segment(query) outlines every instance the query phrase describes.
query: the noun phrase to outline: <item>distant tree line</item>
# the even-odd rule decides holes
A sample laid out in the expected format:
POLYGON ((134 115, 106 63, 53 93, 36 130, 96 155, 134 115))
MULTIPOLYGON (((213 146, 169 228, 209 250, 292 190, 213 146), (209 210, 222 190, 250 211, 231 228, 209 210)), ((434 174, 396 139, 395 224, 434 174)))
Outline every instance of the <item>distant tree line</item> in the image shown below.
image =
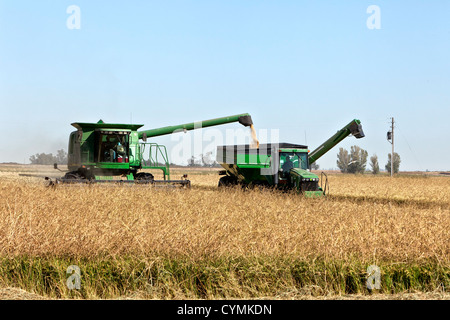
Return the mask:
POLYGON ((59 149, 61 150, 58 150, 56 156, 51 153, 45 154, 47 153, 38 153, 34 155, 32 155, 29 159, 31 163, 31 164, 48 165, 56 163, 61 165, 66 164, 67 164, 68 159, 67 158, 67 152, 64 151, 64 149, 59 149))
POLYGON ((188 160, 188 166, 191 167, 220 167, 220 165, 213 159, 212 158, 212 152, 208 152, 205 154, 201 154, 197 157, 193 156, 188 160))
MULTIPOLYGON (((366 169, 368 155, 367 151, 355 145, 351 147, 350 152, 344 148, 340 148, 337 157, 337 165, 342 173, 364 173, 366 169)), ((374 174, 378 174, 380 171, 377 154, 375 154, 370 157, 370 163, 371 169, 370 171, 374 174)), ((401 161, 398 153, 394 153, 393 165, 394 173, 398 173, 401 161)), ((388 160, 385 166, 386 171, 389 173, 391 172, 391 154, 388 154, 388 160)))
POLYGON ((320 167, 318 163, 317 162, 313 162, 315 163, 310 164, 310 169, 313 170, 319 170, 320 167))
MULTIPOLYGON (((344 148, 340 148, 337 157, 337 165, 342 173, 364 173, 366 170, 368 155, 367 151, 355 145, 351 147, 350 152, 344 148)), ((59 149, 55 156, 51 153, 39 153, 32 155, 29 159, 32 164, 48 165, 56 163, 62 165, 68 162, 67 153, 64 149, 59 149)), ((221 167, 215 160, 211 159, 212 151, 197 157, 192 156, 188 161, 188 166, 193 167, 221 167)), ((380 171, 377 154, 373 154, 370 158, 371 173, 378 174, 380 171)), ((401 160, 398 153, 394 153, 394 173, 398 173, 401 160)), ((390 174, 391 170, 391 155, 389 152, 388 156, 388 160, 385 166, 386 171, 390 174)), ((313 170, 318 170, 320 166, 316 163, 312 163, 310 168, 313 170)))

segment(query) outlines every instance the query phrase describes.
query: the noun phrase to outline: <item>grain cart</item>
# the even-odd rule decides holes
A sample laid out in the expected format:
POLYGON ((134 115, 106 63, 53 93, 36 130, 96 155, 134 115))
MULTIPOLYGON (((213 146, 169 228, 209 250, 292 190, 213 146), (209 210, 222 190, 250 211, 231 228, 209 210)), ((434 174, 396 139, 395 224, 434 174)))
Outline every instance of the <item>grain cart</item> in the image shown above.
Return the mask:
POLYGON ((218 173, 224 176, 219 179, 219 187, 236 185, 249 186, 257 185, 275 187, 280 189, 289 190, 293 189, 302 194, 313 197, 326 195, 327 187, 326 175, 322 172, 322 178, 319 186, 319 177, 310 171, 310 166, 323 155, 346 137, 352 135, 359 139, 365 137, 359 120, 354 119, 316 149, 310 153, 307 146, 288 143, 268 144, 262 144, 257 148, 253 148, 248 145, 217 146, 217 162, 225 169, 218 173), (325 178, 323 187, 322 183, 325 178))
MULTIPOLYGON (((72 132, 69 137, 68 154, 68 172, 62 177, 53 181, 48 176, 45 180, 50 180, 50 184, 59 183, 72 183, 87 182, 91 183, 110 182, 145 183, 161 183, 174 185, 191 186, 185 175, 179 180, 171 180, 168 155, 165 146, 152 142, 147 142, 149 138, 171 134, 175 132, 185 131, 236 122, 246 126, 252 126, 252 119, 248 113, 184 124, 141 131, 137 131, 144 125, 140 124, 123 124, 105 123, 101 120, 96 123, 85 123, 77 122, 72 124, 77 130, 72 132), (155 180, 153 174, 146 172, 142 172, 142 169, 161 169, 165 180, 155 180)), ((54 169, 58 169, 56 163, 54 169)))

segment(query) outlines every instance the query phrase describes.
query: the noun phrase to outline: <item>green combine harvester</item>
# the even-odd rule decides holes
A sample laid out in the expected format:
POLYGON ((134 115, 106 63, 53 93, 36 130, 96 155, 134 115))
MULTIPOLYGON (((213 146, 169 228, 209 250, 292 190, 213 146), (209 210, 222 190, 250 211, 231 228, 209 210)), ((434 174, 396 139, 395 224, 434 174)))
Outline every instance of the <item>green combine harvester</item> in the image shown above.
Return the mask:
MULTIPOLYGON (((138 124, 121 124, 105 123, 101 120, 96 123, 85 123, 77 122, 72 124, 77 130, 72 132, 69 137, 68 154, 68 171, 64 176, 53 181, 50 177, 45 177, 53 186, 57 183, 103 183, 108 182, 157 184, 190 186, 190 182, 185 174, 180 180, 171 180, 168 155, 165 146, 152 142, 146 142, 150 138, 180 132, 237 122, 245 126, 252 126, 252 119, 248 113, 179 125, 141 131, 137 131, 144 125, 138 124), (143 172, 142 169, 161 169, 165 180, 155 180, 151 173, 143 172)), ((54 169, 58 169, 56 163, 54 169)))
POLYGON ((327 193, 328 187, 326 174, 322 173, 322 179, 310 171, 311 164, 318 160, 323 155, 348 136, 352 135, 359 139, 365 137, 359 120, 355 119, 309 154, 308 146, 287 143, 269 144, 261 144, 257 149, 249 145, 217 146, 216 161, 225 169, 218 173, 224 176, 219 179, 219 187, 239 185, 246 186, 260 186, 273 187, 285 190, 294 190, 309 197, 323 196, 327 193), (322 186, 323 178, 326 179, 322 186))

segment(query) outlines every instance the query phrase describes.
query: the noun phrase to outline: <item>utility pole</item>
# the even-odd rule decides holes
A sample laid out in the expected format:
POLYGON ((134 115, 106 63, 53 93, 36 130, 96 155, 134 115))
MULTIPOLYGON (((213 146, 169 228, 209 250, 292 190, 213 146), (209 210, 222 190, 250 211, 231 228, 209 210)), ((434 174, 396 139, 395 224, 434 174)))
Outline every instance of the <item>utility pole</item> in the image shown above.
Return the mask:
POLYGON ((392 147, 391 160, 391 177, 393 177, 394 169, 394 119, 392 116, 391 121, 392 119, 391 128, 391 132, 390 130, 387 134, 387 140, 391 143, 392 147))

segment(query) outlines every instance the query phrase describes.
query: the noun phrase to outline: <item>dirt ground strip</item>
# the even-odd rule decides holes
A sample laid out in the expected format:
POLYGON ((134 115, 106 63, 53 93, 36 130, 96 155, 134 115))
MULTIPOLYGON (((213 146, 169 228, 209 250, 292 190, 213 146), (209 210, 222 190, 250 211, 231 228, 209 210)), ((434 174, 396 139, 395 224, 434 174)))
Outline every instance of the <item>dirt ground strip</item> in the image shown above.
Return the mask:
MULTIPOLYGON (((263 297, 259 300, 450 300, 450 293, 442 292, 430 292, 426 293, 413 293, 391 294, 393 295, 385 294, 359 295, 340 295, 316 296, 305 293, 288 293, 275 297, 263 297)), ((50 298, 33 293, 28 292, 18 288, 8 287, 0 289, 0 300, 49 300, 50 298)), ((145 293, 136 292, 129 295, 120 297, 113 300, 145 300, 145 293)))

